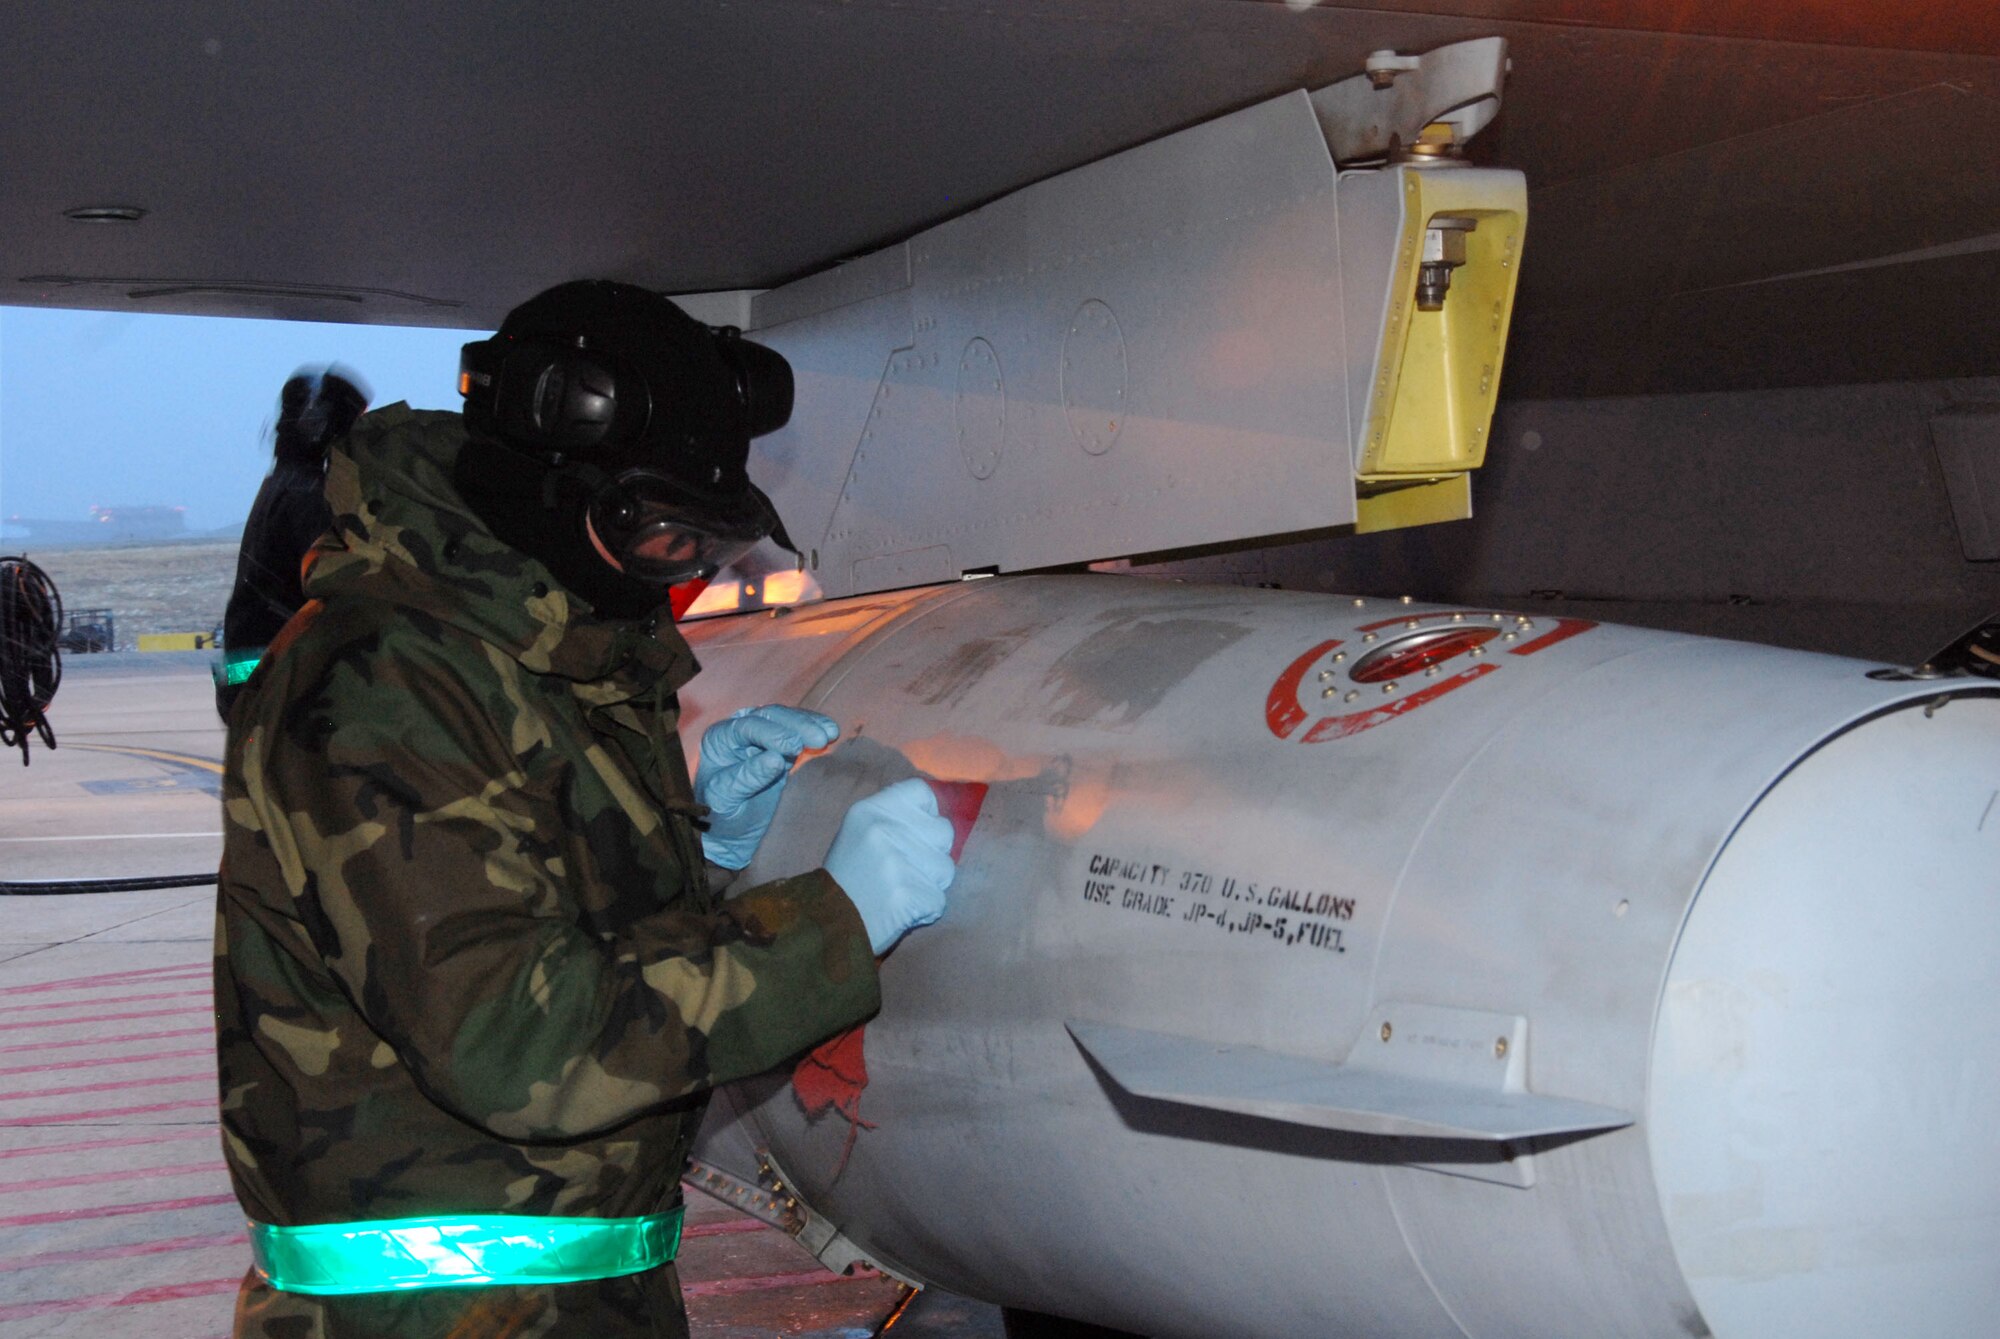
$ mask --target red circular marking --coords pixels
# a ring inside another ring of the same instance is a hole
[[[1484,644],[1499,635],[1499,629],[1491,626],[1468,626],[1415,633],[1372,651],[1353,667],[1350,678],[1360,684],[1375,684],[1399,679],[1445,662]]]
[[[1501,668],[1490,658],[1433,681],[1411,693],[1338,712],[1318,714],[1301,704],[1300,695],[1307,672],[1343,642],[1336,638],[1319,643],[1289,664],[1273,685],[1266,702],[1267,723],[1275,737],[1310,744],[1352,736],[1421,707]],[[1365,654],[1348,676],[1349,681],[1367,684],[1389,682],[1462,655],[1512,629],[1487,623],[1482,619],[1504,617],[1496,612],[1463,610],[1387,618],[1360,626],[1359,632],[1377,631],[1399,625],[1450,623],[1426,635],[1413,631]],[[1530,656],[1597,627],[1595,621],[1556,617],[1553,628],[1509,650],[1511,656]]]
[[[1342,644],[1338,638],[1318,644],[1299,657],[1277,678],[1266,700],[1267,724],[1274,735],[1281,739],[1289,738],[1309,716],[1299,701],[1299,690],[1308,669],[1323,656]]]

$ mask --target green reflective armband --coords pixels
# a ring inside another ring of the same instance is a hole
[[[239,652],[228,652],[212,666],[212,676],[219,685],[234,687],[246,682],[259,664],[266,648],[259,647]]]
[[[591,1218],[508,1215],[422,1217],[280,1227],[252,1222],[248,1227],[255,1266],[275,1289],[311,1295],[340,1295],[410,1289],[568,1283],[629,1275],[659,1267],[675,1259],[683,1225],[684,1207],[664,1213],[634,1218]]]

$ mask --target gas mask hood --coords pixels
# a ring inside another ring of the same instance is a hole
[[[515,309],[493,338],[463,346],[460,381],[468,429],[538,463],[563,485],[584,490],[582,516],[610,559],[629,578],[658,588],[713,574],[771,534],[788,544],[770,500],[750,482],[745,468],[750,440],[789,421],[793,394],[792,370],[781,354],[747,340],[732,327],[711,328],[692,319],[665,297],[640,287],[603,281],[578,281],[553,288]]]

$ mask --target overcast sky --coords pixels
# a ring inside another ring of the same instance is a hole
[[[240,524],[269,464],[270,434],[280,386],[302,364],[346,363],[370,383],[377,406],[404,399],[416,407],[457,409],[458,346],[481,335],[463,331],[69,311],[0,306],[0,516],[84,521],[93,505],[180,505],[193,532]]]

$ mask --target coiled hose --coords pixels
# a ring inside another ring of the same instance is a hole
[[[61,681],[60,638],[62,612],[59,594],[47,574],[24,556],[0,557],[0,745],[21,750],[23,764],[28,764],[31,739],[38,736],[50,750],[57,746],[46,712]],[[205,871],[198,874],[19,882],[0,881],[0,895],[19,895],[133,891],[211,885],[217,876]]]
[[[45,714],[61,680],[59,635],[63,616],[59,594],[47,574],[24,556],[0,557],[0,746],[20,749],[24,766],[28,764],[31,739],[38,736],[46,748],[56,748],[56,738]]]

